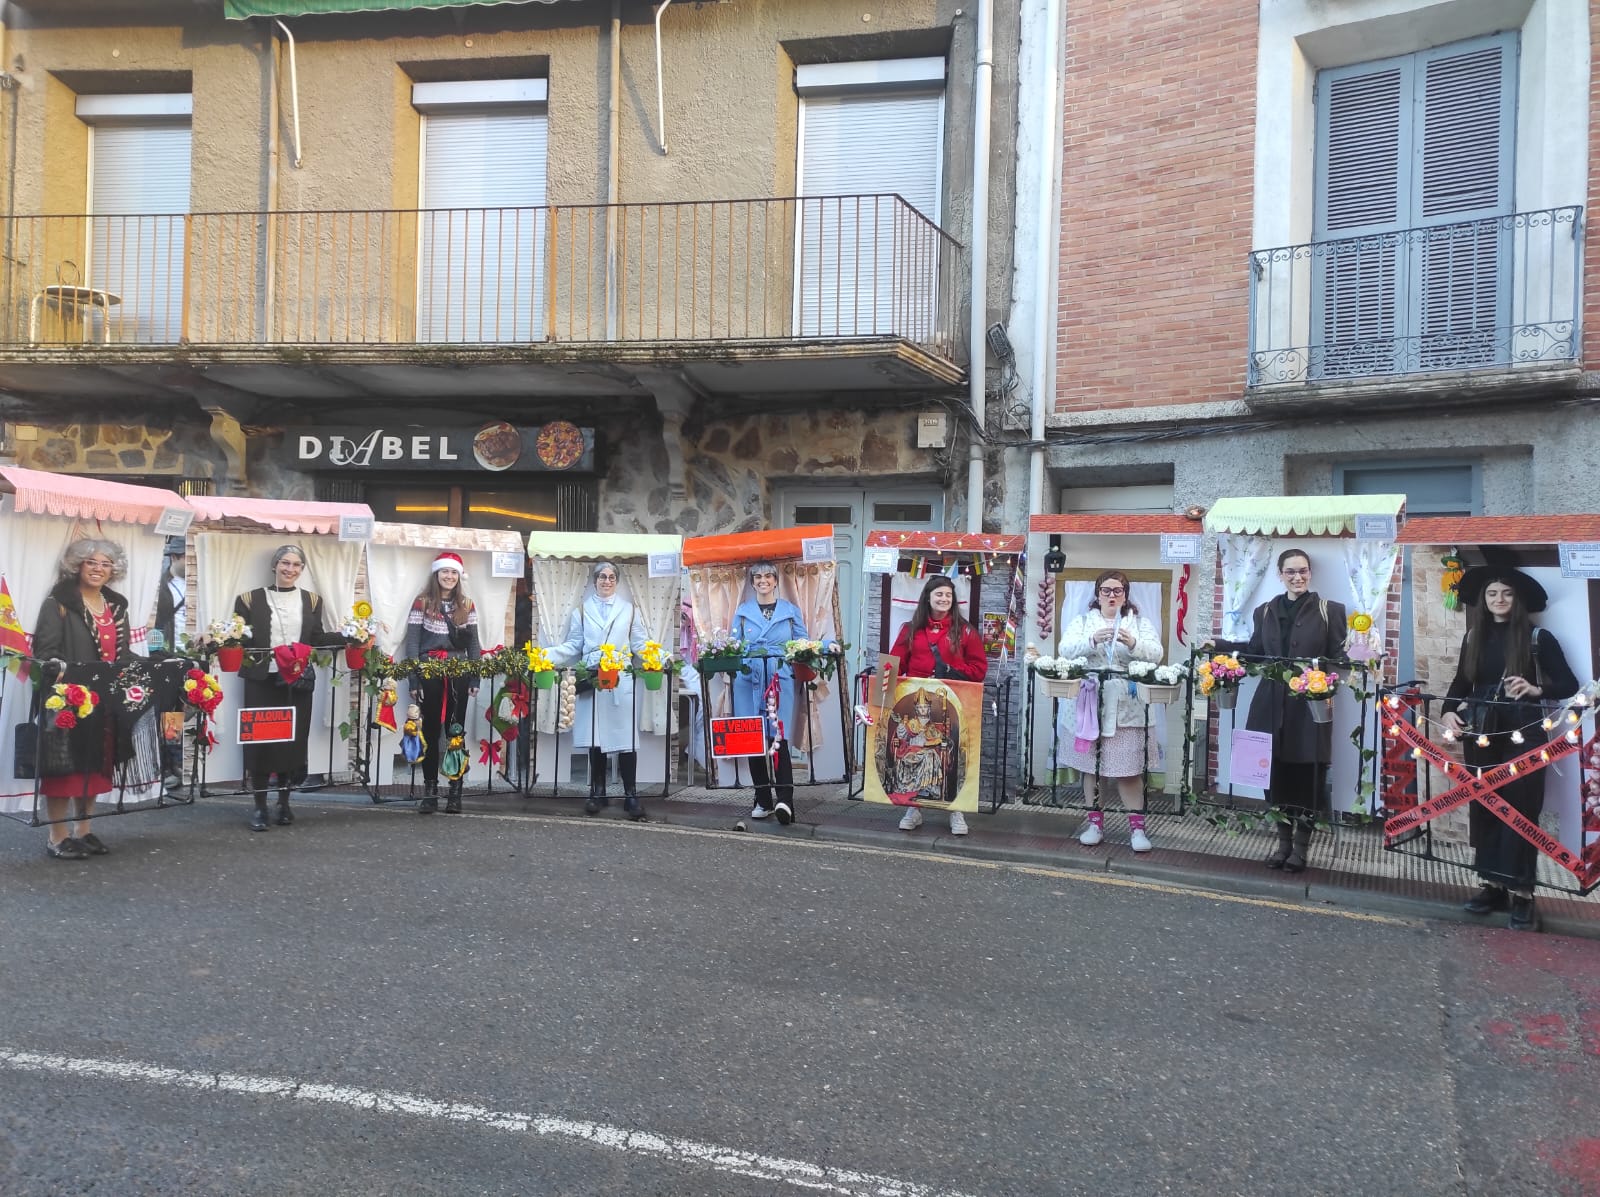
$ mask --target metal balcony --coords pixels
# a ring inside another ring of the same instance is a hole
[[[1356,384],[1459,372],[1509,372],[1576,365],[1580,352],[1583,208],[1573,206],[1255,251],[1250,258],[1250,325],[1247,385],[1252,390],[1313,384]]]

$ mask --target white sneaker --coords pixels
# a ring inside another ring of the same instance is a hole
[[[1130,845],[1133,852],[1140,853],[1151,851],[1153,846],[1144,829],[1133,829],[1130,836]]]
[[[772,810],[756,805],[752,809],[749,817],[753,819],[763,819],[769,817],[773,814]]]
[[[949,825],[950,833],[955,836],[965,836],[970,832],[962,811],[950,810],[949,815]]]
[[[1103,829],[1095,823],[1087,823],[1078,838],[1080,844],[1087,847],[1091,847],[1101,844],[1104,838]]]
[[[912,831],[917,829],[922,825],[923,816],[919,807],[912,806],[908,808],[898,825],[901,831]]]

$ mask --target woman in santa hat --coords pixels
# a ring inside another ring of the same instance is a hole
[[[1459,653],[1457,672],[1442,706],[1442,725],[1461,741],[1466,765],[1476,770],[1491,769],[1519,757],[1547,741],[1545,702],[1572,697],[1579,685],[1554,634],[1533,624],[1529,616],[1544,611],[1549,599],[1543,586],[1528,574],[1502,561],[1467,570],[1455,587],[1463,605],[1469,608],[1468,628]],[[1465,905],[1466,912],[1479,916],[1508,909],[1508,926],[1514,930],[1538,930],[1534,898],[1538,849],[1478,801],[1469,808],[1469,834],[1482,887]],[[1533,771],[1495,787],[1501,798],[1536,825],[1544,803],[1545,772]]]
[[[459,554],[443,551],[433,560],[428,585],[416,598],[408,616],[403,652],[403,659],[463,659],[476,662],[481,655],[477,608],[464,591],[465,567]],[[438,780],[442,729],[457,723],[465,725],[468,698],[478,692],[478,677],[426,678],[414,674],[411,679],[412,700],[421,709],[425,750],[421,762],[425,790],[418,813],[435,813],[438,808]],[[445,813],[461,812],[460,784],[451,784]]]
[[[243,593],[236,598],[234,610],[252,629],[240,677],[244,680],[243,708],[292,706],[295,711],[294,741],[244,746],[243,764],[256,801],[251,830],[268,831],[267,794],[271,778],[276,774],[278,789],[277,824],[286,826],[294,821],[289,802],[291,790],[303,783],[308,772],[308,742],[315,677],[310,658],[312,648],[344,646],[344,634],[326,629],[324,601],[316,594],[298,586],[306,564],[304,549],[290,542],[275,549],[271,561],[273,584]]]

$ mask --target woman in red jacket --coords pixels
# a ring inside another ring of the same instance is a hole
[[[952,578],[937,575],[926,584],[910,621],[899,633],[890,652],[899,660],[901,677],[930,677],[982,682],[986,676],[988,659],[981,635],[960,613]],[[914,804],[909,806],[899,825],[901,830],[911,831],[921,826],[923,818],[920,808]],[[952,808],[949,813],[951,835],[967,835],[968,829],[963,813]]]

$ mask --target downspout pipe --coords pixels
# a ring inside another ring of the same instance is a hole
[[[1030,515],[1044,512],[1046,460],[1046,419],[1055,397],[1056,351],[1055,325],[1058,309],[1060,222],[1060,196],[1063,144],[1064,98],[1062,94],[1063,0],[1045,0],[1044,15],[1039,32],[1043,64],[1040,93],[1051,103],[1051,115],[1047,125],[1047,139],[1038,152],[1038,193],[1042,207],[1036,229],[1035,268],[1035,316],[1028,502]]]
[[[606,337],[608,341],[618,340],[619,312],[619,282],[620,274],[617,206],[620,202],[620,168],[621,0],[612,0],[609,37],[608,156],[606,194]]]
[[[662,49],[661,28],[662,16],[674,0],[664,0],[656,9],[654,16],[655,53],[658,108],[658,121],[661,149],[664,156],[668,152],[667,131],[664,106],[664,87],[662,73]]]
[[[298,96],[296,46],[292,32],[283,21],[274,19],[274,23],[283,33],[287,41],[291,98],[293,138],[293,167],[300,169],[303,161],[298,103]]]
[[[970,261],[969,398],[974,425],[969,453],[967,496],[967,532],[982,533],[984,505],[985,406],[986,402],[988,241],[993,50],[993,0],[979,0],[975,32],[974,107],[972,165],[972,224]]]

